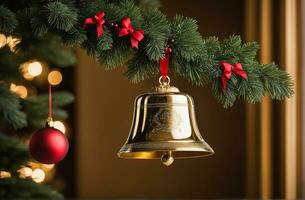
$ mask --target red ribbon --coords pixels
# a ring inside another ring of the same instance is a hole
[[[231,77],[233,73],[243,78],[243,79],[247,79],[248,78],[246,73],[243,69],[241,63],[236,63],[234,66],[229,63],[221,61],[220,64],[222,68],[223,72],[223,75],[221,76],[222,86],[224,91],[226,90],[227,82]]]
[[[165,80],[168,73],[170,61],[170,58],[172,50],[170,48],[166,48],[165,51],[165,55],[164,57],[160,59],[159,63],[160,67],[160,73],[163,79],[164,80]]]
[[[130,35],[131,43],[132,47],[134,47],[138,48],[138,43],[142,40],[144,39],[144,31],[142,30],[134,30],[132,26],[131,21],[129,17],[125,17],[122,21],[122,27],[124,27],[119,30],[119,37],[124,37],[122,36]]]
[[[105,16],[105,13],[101,11],[102,12],[98,12],[95,16],[90,18],[86,18],[86,19],[83,25],[83,29],[86,29],[88,25],[94,24],[96,25],[97,35],[99,37],[103,36],[102,35],[104,30],[103,29],[103,25],[105,22],[106,21],[102,18]]]
[[[51,87],[52,87],[50,83],[49,82],[48,93],[48,116],[51,120],[52,116],[52,91]]]

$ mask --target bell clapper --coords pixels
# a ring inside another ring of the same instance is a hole
[[[170,151],[166,153],[164,153],[161,157],[161,161],[164,165],[169,166],[174,162],[174,157],[172,156],[172,152]]]

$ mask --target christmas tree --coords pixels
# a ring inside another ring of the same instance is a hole
[[[41,125],[47,115],[46,104],[46,96],[39,96],[23,99],[9,90],[11,82],[22,82],[26,80],[20,75],[19,65],[34,59],[49,63],[58,66],[66,66],[73,65],[75,59],[69,47],[80,46],[91,56],[95,58],[108,70],[125,65],[127,66],[126,76],[132,82],[137,83],[145,79],[157,76],[161,72],[161,76],[166,76],[168,69],[173,76],[180,76],[185,78],[195,85],[210,84],[214,97],[225,107],[233,106],[234,102],[240,98],[251,103],[260,102],[266,93],[270,94],[271,98],[281,100],[293,94],[293,87],[290,75],[278,68],[276,64],[260,64],[256,59],[256,54],[259,48],[258,44],[254,42],[243,44],[240,37],[234,35],[220,42],[216,37],[202,38],[200,34],[195,20],[184,16],[178,15],[172,19],[167,19],[165,15],[158,10],[158,1],[123,0],[58,0],[54,1],[46,0],[17,1],[3,0],[0,4],[0,31],[6,37],[13,36],[16,45],[5,45],[0,49],[1,55],[0,63],[2,72],[1,95],[0,101],[2,129],[1,142],[0,154],[1,158],[0,166],[1,170],[11,173],[11,177],[0,179],[0,196],[25,197],[50,197],[59,194],[27,180],[19,179],[16,171],[20,165],[24,165],[30,157],[27,150],[26,146],[6,135],[16,135]],[[70,102],[72,98],[69,94],[60,93],[53,102],[59,102],[54,111],[55,118],[65,117],[66,113],[58,108]]]
[[[3,27],[4,6],[0,6],[1,24],[1,32],[5,34],[0,34],[0,74],[1,78],[0,89],[0,121],[1,125],[0,138],[0,198],[19,198],[23,199],[40,198],[45,198],[58,199],[63,198],[61,194],[47,186],[34,182],[30,174],[25,173],[25,169],[30,169],[30,161],[34,162],[28,150],[27,141],[34,130],[44,126],[48,113],[47,102],[48,104],[48,95],[37,93],[37,84],[40,88],[40,91],[44,91],[44,85],[41,85],[35,77],[41,73],[41,65],[63,67],[72,66],[75,62],[75,57],[71,49],[63,46],[57,37],[51,35],[44,38],[37,39],[28,31],[25,23],[18,20],[19,26],[18,34],[11,34],[10,27]],[[67,112],[61,108],[72,101],[73,97],[70,93],[61,91],[53,93],[54,118],[59,120],[67,118]],[[46,77],[41,77],[40,80],[46,82]],[[4,15],[11,19],[12,16]]]

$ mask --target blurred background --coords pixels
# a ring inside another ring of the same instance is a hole
[[[99,63],[87,56],[85,52],[79,48],[75,49],[77,64],[72,68],[52,69],[55,74],[56,89],[64,89],[76,94],[75,102],[68,107],[69,118],[58,123],[70,138],[71,147],[68,155],[64,161],[56,166],[56,171],[51,169],[55,166],[39,166],[46,175],[39,175],[39,182],[50,182],[68,197],[81,198],[175,198],[179,199],[196,198],[281,198],[293,199],[305,197],[305,157],[303,153],[305,134],[303,113],[305,113],[302,96],[305,92],[303,87],[305,74],[302,49],[305,44],[303,34],[305,27],[305,3],[300,0],[184,0],[162,0],[162,10],[170,18],[179,13],[196,19],[203,37],[216,35],[221,39],[233,34],[241,35],[244,41],[258,41],[261,46],[258,57],[262,63],[275,62],[294,77],[296,95],[284,102],[271,101],[267,96],[261,104],[251,105],[238,101],[233,108],[225,109],[212,97],[209,86],[200,87],[194,86],[181,79],[170,76],[174,85],[194,98],[198,125],[203,137],[215,151],[215,155],[205,158],[178,160],[170,167],[165,167],[157,160],[129,160],[119,159],[116,154],[127,138],[132,120],[134,99],[138,95],[146,92],[158,83],[157,77],[136,85],[132,84],[124,77],[125,67],[117,68],[112,71],[105,71]]]

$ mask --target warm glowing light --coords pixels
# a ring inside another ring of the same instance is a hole
[[[25,86],[21,85],[17,85],[13,83],[11,83],[10,88],[11,91],[16,93],[16,94],[22,98],[26,98],[28,93],[27,94],[27,90]]]
[[[20,65],[21,72],[23,73],[23,77],[28,80],[34,80],[32,79],[36,76],[38,76],[42,73],[43,69],[43,66],[41,62],[37,61],[29,61]]]
[[[62,76],[61,72],[60,72],[56,70],[52,71],[51,71],[48,76],[48,80],[51,85],[56,85],[60,84],[62,80]]]
[[[7,41],[6,36],[4,34],[0,34],[0,48],[4,47],[6,45]]]
[[[24,74],[23,72],[23,76],[26,80],[30,80],[29,81],[34,79],[34,76],[33,76],[27,72],[25,72]]]
[[[34,171],[30,168],[28,167],[24,167],[18,170],[18,171],[20,175],[20,178],[26,178],[32,176],[33,172]]]
[[[11,91],[15,92],[16,90],[17,85],[13,83],[11,83],[10,88]]]
[[[0,178],[10,178],[11,176],[10,172],[2,171],[0,171]]]
[[[11,91],[15,92],[19,97],[20,95],[20,97],[25,99],[26,98],[28,94],[27,90],[25,86],[21,85],[16,86],[16,85],[12,83],[10,87]]]
[[[53,126],[55,128],[59,130],[63,133],[65,134],[66,130],[64,123],[60,121],[54,121]]]
[[[35,169],[32,174],[32,178],[34,182],[39,183],[43,182],[43,181],[45,178],[45,172],[41,169]]]
[[[26,62],[22,64],[21,63],[20,68],[24,78],[28,80],[31,80],[35,77],[33,76],[30,74],[29,73],[29,69],[28,71],[29,65],[30,62]]]
[[[16,45],[20,43],[21,41],[21,39],[20,38],[16,38],[11,36],[8,36],[6,39],[7,45],[11,48],[9,49],[13,52],[16,52]]]
[[[43,68],[41,63],[37,61],[35,61],[28,64],[28,73],[33,76],[34,76],[34,77],[39,75],[43,72],[42,71]]]
[[[55,167],[55,164],[43,164],[43,167],[47,169],[51,169]]]

